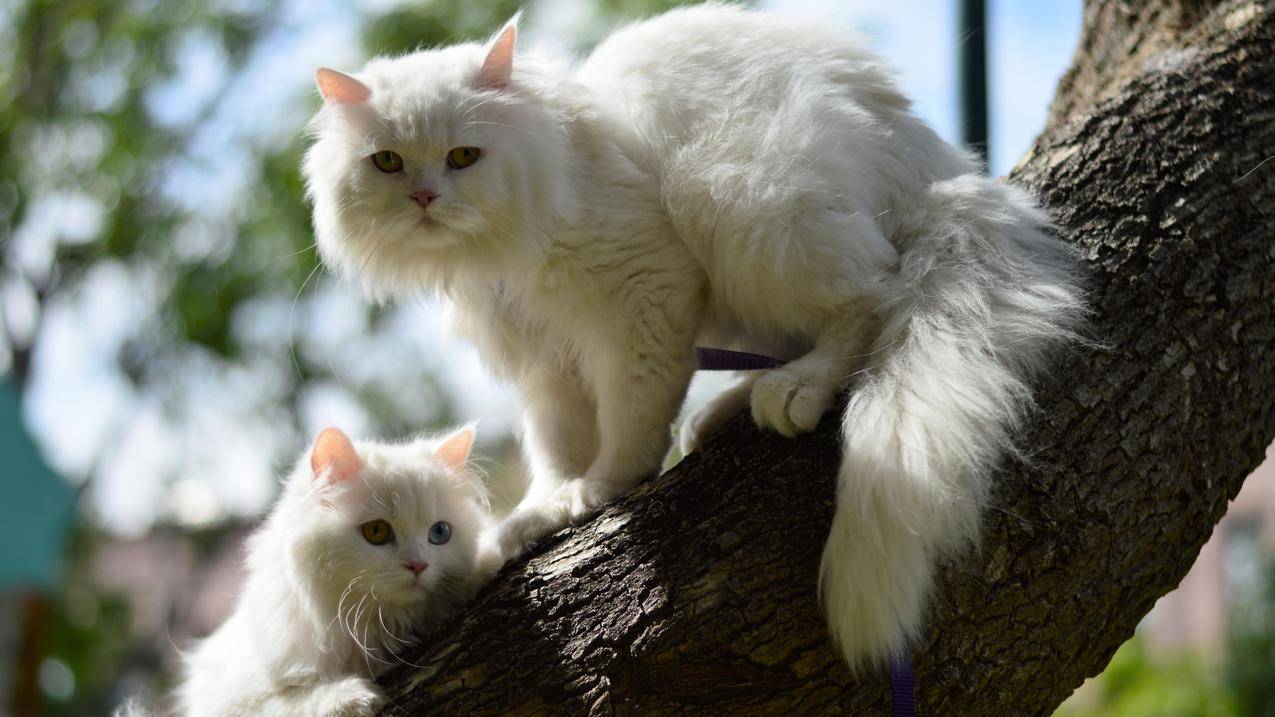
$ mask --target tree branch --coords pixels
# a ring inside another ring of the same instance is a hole
[[[1193,7],[1176,25],[1122,16],[1119,29],[1101,16],[1122,3],[1091,3],[1077,64],[1061,85],[1049,127],[1010,180],[1032,188],[1055,211],[1067,238],[1081,246],[1091,268],[1096,337],[1107,347],[1066,355],[1041,386],[1039,420],[1022,438],[1033,458],[1006,466],[991,501],[981,552],[942,570],[928,634],[913,652],[920,704],[926,714],[1047,714],[1086,677],[1098,673],[1158,597],[1176,585],[1275,433],[1275,163],[1259,164],[1275,151],[1275,8],[1247,0],[1217,4],[1162,2],[1159,9]],[[839,449],[835,419],[830,416],[816,433],[793,441],[757,431],[741,416],[704,449],[591,520],[547,539],[506,569],[474,602],[383,681],[394,703],[385,714],[572,713],[887,713],[889,687],[884,673],[851,678],[831,649],[816,602],[817,565],[830,522]],[[1113,31],[1152,32],[1162,39],[1155,52],[1083,50],[1116,40],[1099,36]]]

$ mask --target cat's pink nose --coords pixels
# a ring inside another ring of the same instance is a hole
[[[418,575],[428,567],[427,563],[423,561],[412,561],[403,564],[405,568],[413,572],[414,575]]]
[[[422,209],[427,209],[430,204],[439,196],[438,193],[427,189],[419,189],[409,194],[409,197],[415,201]]]

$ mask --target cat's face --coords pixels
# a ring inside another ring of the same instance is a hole
[[[443,440],[425,439],[401,445],[361,443],[357,447],[337,429],[324,430],[312,448],[309,484],[294,492],[292,518],[301,524],[293,527],[290,553],[295,565],[330,602],[334,601],[340,616],[347,623],[358,623],[370,614],[399,626],[417,616],[446,611],[464,599],[477,570],[479,536],[487,516],[481,484],[463,467],[473,440],[473,428],[464,428]]]
[[[544,228],[565,210],[562,187],[569,163],[562,126],[532,92],[521,91],[512,76],[514,30],[510,25],[489,47],[467,44],[371,61],[357,78],[322,68],[317,79],[326,103],[315,121],[316,139],[306,156],[304,171],[314,206],[314,223],[321,255],[328,265],[379,297],[444,290],[457,276],[504,272],[535,260],[545,244]],[[535,80],[519,78],[524,87]]]

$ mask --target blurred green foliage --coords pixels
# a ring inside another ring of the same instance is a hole
[[[0,281],[9,295],[31,296],[41,308],[60,295],[73,295],[96,267],[118,262],[153,296],[153,314],[139,317],[118,358],[120,369],[138,388],[162,387],[198,359],[238,364],[259,347],[246,345],[235,321],[259,296],[298,295],[317,268],[299,163],[304,143],[299,123],[278,142],[253,142],[225,147],[226,154],[242,155],[237,180],[249,188],[239,193],[218,185],[221,176],[189,181],[207,169],[210,142],[221,113],[255,111],[226,103],[251,70],[264,38],[283,21],[286,3],[183,0],[30,0],[0,6],[0,53],[7,54],[0,67]],[[454,0],[381,5],[376,14],[359,18],[364,53],[404,53],[422,46],[486,38],[523,4],[513,0],[477,3]],[[648,15],[679,3],[662,0],[606,0],[593,7],[580,45],[597,40],[619,17]],[[32,332],[0,331],[0,372],[7,368],[24,384],[41,335],[38,327]],[[182,58],[193,46],[213,59],[211,86],[188,97],[162,99],[166,90],[183,81]],[[308,381],[332,371],[301,352],[278,395],[284,396],[283,415],[295,416],[296,406],[287,404]],[[363,386],[350,387],[386,435],[419,429],[410,416],[397,416]],[[85,237],[42,219],[39,209],[83,214],[90,227]],[[317,102],[307,77],[297,83],[295,105],[313,110]],[[214,212],[200,195],[211,186],[225,193],[230,205]],[[175,112],[156,112],[164,102],[192,104]],[[20,228],[42,240],[17,242]],[[170,406],[174,420],[182,420],[182,405]]]
[[[1226,682],[1234,692],[1239,713],[1248,717],[1275,717],[1275,560],[1270,560],[1253,597],[1237,605],[1230,625],[1229,648],[1224,674]]]
[[[0,186],[0,277],[10,290],[35,297],[41,308],[60,294],[72,294],[95,266],[114,261],[156,283],[154,315],[141,317],[120,356],[121,369],[139,388],[160,385],[172,374],[186,369],[193,350],[233,364],[250,352],[236,331],[235,318],[254,298],[282,293],[295,296],[316,268],[299,161],[304,143],[299,122],[282,142],[225,148],[244,155],[240,168],[250,191],[229,195],[232,205],[213,215],[197,196],[182,195],[187,186],[175,187],[173,177],[202,171],[218,112],[252,112],[254,108],[227,106],[223,100],[250,69],[263,38],[279,23],[284,3],[132,0],[32,0],[3,7],[1,44],[10,46],[0,72]],[[459,38],[483,38],[514,12],[516,2],[473,3],[453,1],[387,8],[381,16],[364,18],[364,48],[394,53]],[[69,198],[77,201],[63,208],[102,216],[89,236],[49,236],[50,255],[31,257],[14,238],[20,227],[40,235],[36,206]],[[181,57],[192,43],[215,60],[211,89],[195,94],[176,120],[155,111],[165,86],[182,81]],[[11,371],[24,383],[40,332],[29,335],[4,334]],[[328,366],[310,364],[301,353],[281,395],[293,397],[307,380],[331,372]],[[419,429],[391,413],[370,412],[387,434]],[[297,84],[296,106],[311,109],[318,105],[306,75]],[[373,396],[361,395],[361,403],[384,404]]]
[[[1221,665],[1210,665],[1195,654],[1157,655],[1150,652],[1143,637],[1138,634],[1119,648],[1105,670],[1055,713],[1055,717],[1275,717],[1275,559],[1268,558],[1260,573],[1262,582],[1250,594],[1243,594],[1231,604],[1230,622]]]
[[[122,674],[131,669],[157,669],[159,656],[139,644],[131,630],[131,612],[125,595],[101,589],[85,570],[70,571],[66,583],[53,605],[53,618],[47,658],[69,668],[72,678],[70,695],[49,695],[49,714],[57,715],[109,714],[118,700],[117,684]],[[104,537],[90,526],[80,525],[72,541],[71,555],[92,555],[92,544]]]
[[[1136,636],[1119,648],[1103,673],[1090,685],[1086,686],[1087,693],[1065,704],[1054,717],[1234,717],[1238,714],[1234,697],[1225,684],[1194,655],[1186,654],[1167,657],[1150,655],[1143,638]]]
[[[494,0],[481,3],[447,2],[412,3],[395,7],[370,20],[364,33],[364,45],[371,54],[402,54],[430,45],[484,40],[493,33],[524,4],[515,0]]]
[[[254,108],[227,106],[226,98],[251,69],[271,32],[304,5],[252,0],[0,0],[0,283],[7,296],[33,296],[37,320],[45,306],[76,293],[96,267],[121,265],[154,290],[152,314],[140,316],[116,359],[121,373],[139,388],[178,402],[165,391],[174,377],[205,366],[208,356],[231,367],[251,362],[262,347],[246,340],[236,320],[263,297],[300,295],[317,268],[299,164],[304,145],[299,121],[277,141],[249,142],[222,150],[241,153],[238,179],[247,184],[232,205],[210,213],[204,198],[173,191],[173,176],[207,171],[208,133],[221,112],[252,113]],[[1082,707],[1068,704],[1059,715],[1275,716],[1275,568],[1266,601],[1238,614],[1221,678],[1191,657],[1153,661],[1138,638],[1121,647]],[[74,536],[68,584],[56,598],[50,653],[73,673],[76,689],[69,699],[49,705],[55,715],[104,714],[120,696],[116,685],[125,670],[156,671],[160,656],[130,632],[129,606],[122,595],[106,593],[89,578],[94,543],[104,537],[90,525],[81,525]],[[402,53],[424,46],[488,37],[523,4],[516,1],[431,0],[409,3],[374,3],[375,9],[357,18],[363,54]],[[184,80],[180,60],[191,45],[201,47],[216,59],[211,85],[173,118],[157,111],[157,94]],[[419,415],[403,411],[398,386],[374,381],[348,387],[385,435],[420,430]],[[584,28],[574,28],[573,47],[583,52],[620,18],[647,15],[681,3],[664,0],[596,0]],[[332,369],[304,351],[293,351],[276,406],[267,408],[296,429],[299,409],[295,399],[306,385],[329,377]],[[36,209],[55,198],[63,210],[101,216],[87,236],[60,229],[40,245],[51,248],[47,256],[15,239],[20,229],[39,234],[50,220]],[[26,333],[0,323],[0,367],[24,382],[42,335],[38,325]],[[306,114],[318,104],[307,77],[297,81],[295,103]],[[413,380],[434,398],[445,395],[423,370]],[[216,543],[225,533],[215,529],[199,534],[200,543]],[[443,405],[431,418],[443,422],[455,411]],[[369,306],[369,325],[376,326],[385,314]],[[173,420],[182,421],[183,406],[171,405]]]
[[[186,339],[186,330],[223,353],[229,353],[226,328],[190,319],[202,311],[181,298],[207,298],[221,286],[241,286],[247,281],[287,282],[287,274],[273,276],[245,267],[173,256],[171,237],[175,227],[193,218],[157,191],[158,170],[180,155],[193,127],[166,127],[157,122],[147,107],[147,89],[173,76],[176,45],[196,27],[218,39],[233,71],[239,67],[267,13],[218,12],[191,1],[165,2],[162,12],[155,3],[116,3],[83,0],[64,2],[28,2],[9,9],[13,16],[12,62],[0,85],[8,102],[0,110],[0,184],[14,199],[0,219],[6,235],[23,224],[32,202],[58,192],[83,195],[106,213],[101,231],[87,241],[62,237],[51,265],[25,266],[11,255],[12,243],[6,242],[5,269],[23,274],[43,298],[74,287],[85,271],[101,260],[155,261],[174,274],[173,286],[184,288],[185,280],[209,287],[179,295],[165,305],[175,316],[168,339]],[[284,235],[296,250],[305,233],[292,231]],[[211,297],[229,306],[241,292],[232,290],[227,297]]]
[[[524,3],[509,1],[430,0],[360,5],[278,0],[0,0],[0,288],[9,306],[0,305],[0,372],[28,387],[45,334],[41,323],[50,308],[80,295],[96,271],[122,272],[145,302],[110,362],[138,395],[162,403],[169,423],[183,426],[191,412],[191,394],[176,389],[193,374],[217,379],[266,364],[289,369],[267,375],[280,382],[263,395],[242,396],[290,444],[272,459],[282,465],[301,447],[301,397],[308,386],[338,384],[368,415],[377,434],[400,435],[452,420],[458,412],[424,366],[396,366],[393,376],[346,382],[319,352],[305,351],[307,334],[323,329],[321,308],[286,329],[289,336],[264,345],[251,330],[262,305],[281,299],[296,311],[317,268],[299,163],[304,150],[303,121],[318,106],[308,73],[287,80],[295,115],[270,116],[254,105],[253,88],[282,80],[261,74],[261,59],[313,14],[326,13],[328,25],[353,23],[363,55],[406,52],[424,46],[487,38]],[[50,705],[56,714],[101,714],[120,696],[116,686],[125,669],[157,670],[157,648],[129,632],[131,621],[125,596],[107,594],[87,577],[100,532],[88,523],[78,527],[69,561],[70,581],[55,600],[51,655],[74,675],[75,694]],[[580,50],[600,38],[620,17],[646,15],[679,3],[662,0],[603,0],[590,9],[587,28],[574,32]],[[390,310],[369,306],[365,320],[369,330],[387,325]],[[76,481],[90,480],[102,466],[100,455],[90,466]],[[13,321],[18,303],[30,306],[25,322]],[[233,131],[235,124],[260,125],[256,134]]]

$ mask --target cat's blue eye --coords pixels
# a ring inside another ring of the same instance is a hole
[[[445,521],[437,521],[429,530],[428,539],[430,543],[437,545],[444,544],[450,540],[452,530],[450,524]]]

